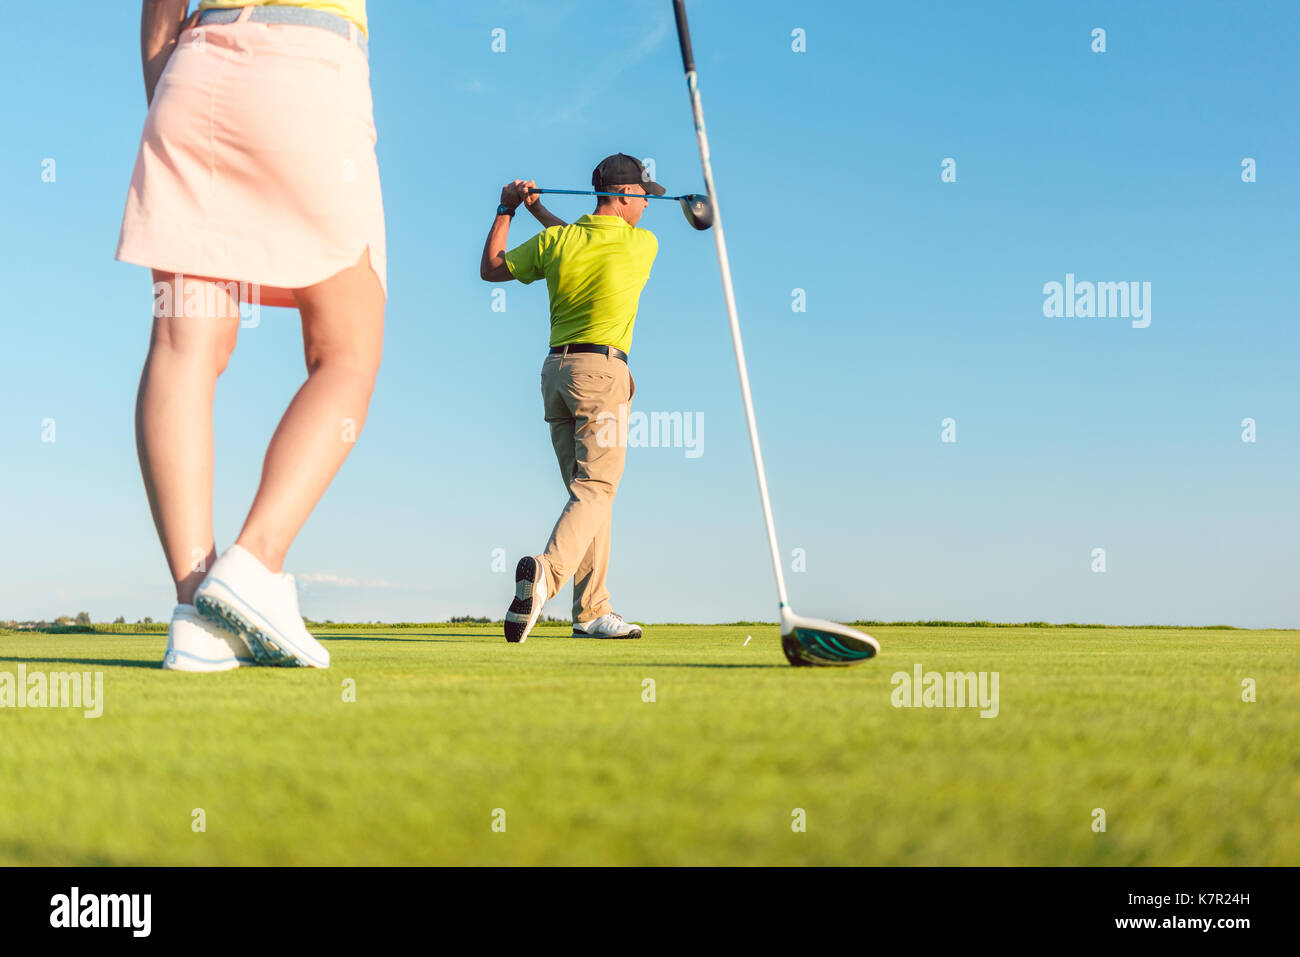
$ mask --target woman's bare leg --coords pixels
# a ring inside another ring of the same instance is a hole
[[[316,285],[294,291],[301,314],[308,379],[294,397],[279,424],[267,450],[258,491],[237,542],[271,570],[279,573],[290,545],[353,446],[364,424],[382,352],[385,297],[365,252],[357,264]]]
[[[155,295],[168,294],[173,307],[154,319],[149,350],[139,385],[136,410],[136,430],[138,457],[153,518],[175,584],[178,604],[192,603],[194,592],[216,557],[212,523],[213,447],[213,400],[217,378],[224,371],[237,340],[240,317],[238,303],[225,287],[200,279],[185,278],[178,288],[175,277],[154,271]],[[200,301],[206,305],[197,315],[185,315],[186,305]]]

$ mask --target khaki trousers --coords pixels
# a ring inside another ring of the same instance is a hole
[[[609,562],[612,506],[625,465],[626,437],[620,430],[627,421],[635,385],[627,364],[618,358],[595,353],[579,353],[568,355],[548,355],[541,370],[541,389],[545,413],[561,474],[570,497],[554,528],[542,557],[549,595],[555,596],[571,576],[574,580],[572,613],[574,622],[587,622],[612,610],[606,582]]]

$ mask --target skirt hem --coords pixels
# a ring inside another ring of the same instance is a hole
[[[157,234],[151,234],[149,241],[139,247],[134,247],[125,236],[115,255],[115,260],[167,273],[199,277],[216,282],[245,283],[258,286],[260,305],[293,308],[298,305],[292,291],[318,284],[353,266],[367,253],[371,271],[380,284],[385,300],[388,296],[385,252],[372,241],[365,241],[356,254],[336,268],[332,262],[328,264],[328,271],[320,275],[300,275],[268,277],[273,274],[239,275],[241,271],[200,265],[205,262],[204,257],[182,251],[163,257],[150,251],[155,247]]]

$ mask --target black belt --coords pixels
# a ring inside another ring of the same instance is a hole
[[[564,355],[576,353],[595,353],[607,355],[621,360],[625,363],[629,362],[627,354],[614,346],[579,343],[551,347],[548,353],[552,355]]]

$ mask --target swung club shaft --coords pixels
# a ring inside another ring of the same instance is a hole
[[[660,196],[648,194],[632,194],[617,192],[604,192],[592,190],[577,190],[546,188],[531,188],[526,191],[530,194],[553,194],[605,196],[629,198],[639,198],[678,201],[691,198],[692,194],[680,196]]]
[[[530,194],[550,194],[589,195],[609,197],[639,197],[647,199],[657,199],[675,201],[679,203],[688,222],[697,230],[709,229],[713,221],[712,203],[709,196],[697,194],[686,194],[679,196],[661,196],[646,194],[633,194],[586,190],[577,190],[542,188],[531,188],[526,191]]]
[[[732,280],[716,189],[711,168],[710,156],[684,4],[684,0],[674,0],[674,10],[680,47],[693,114],[706,191],[712,203],[714,237],[745,412],[773,567],[782,609],[788,608],[788,596],[784,579],[751,393]]]

